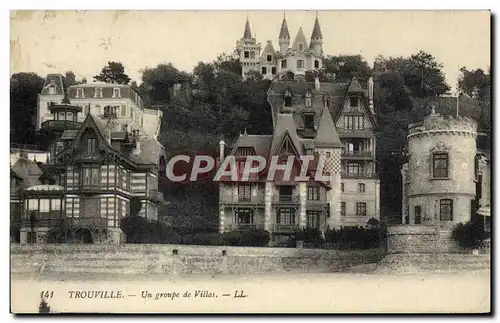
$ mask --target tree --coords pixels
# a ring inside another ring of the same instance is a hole
[[[401,71],[405,81],[405,85],[409,88],[411,95],[415,97],[436,97],[448,93],[450,89],[449,85],[446,82],[444,74],[442,70],[444,66],[439,62],[430,54],[423,51],[420,51],[410,57],[408,61],[404,66],[405,70]]]
[[[72,71],[67,71],[63,77],[63,82],[64,88],[66,91],[68,87],[74,85],[81,84],[85,84],[87,79],[83,78],[79,81],[76,80],[76,76],[74,72]]]
[[[107,65],[102,68],[100,74],[94,76],[94,81],[109,83],[117,84],[121,84],[125,85],[129,83],[131,79],[126,73],[125,75],[125,70],[123,64],[120,62],[109,61]]]
[[[146,68],[141,70],[142,76],[142,83],[139,87],[139,93],[145,97],[145,102],[147,101],[151,104],[168,104],[172,96],[172,88],[174,84],[178,83],[182,75],[185,79],[187,73],[182,73],[174,66],[170,63],[167,64],[160,64],[153,68]]]
[[[323,73],[320,78],[321,81],[336,82],[336,83],[345,82],[349,82],[354,76],[362,80],[368,79],[371,75],[371,68],[361,55],[341,55],[337,56],[328,56],[323,59]]]
[[[491,79],[490,68],[486,74],[482,69],[468,70],[465,66],[460,69],[461,74],[459,80],[459,90],[462,94],[478,100],[481,110],[481,117],[479,121],[479,126],[484,130],[492,128],[490,119],[491,113]]]
[[[44,82],[43,78],[34,73],[18,73],[12,75],[10,81],[10,126],[11,136],[10,141],[16,143],[29,144],[34,145],[37,141],[37,136],[35,130],[37,112],[38,96],[43,86]]]

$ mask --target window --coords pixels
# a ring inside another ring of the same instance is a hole
[[[303,44],[299,44],[299,50],[303,50]]]
[[[103,97],[102,90],[102,88],[95,88],[94,98],[95,97]]]
[[[317,60],[314,61],[314,66],[315,68],[319,68],[319,61]]]
[[[241,201],[250,201],[251,197],[251,186],[249,185],[239,185],[238,188],[238,200]]]
[[[262,67],[262,75],[266,75],[267,73],[267,67]]]
[[[328,158],[332,157],[331,156],[330,152],[326,152],[326,157]]]
[[[287,68],[287,61],[286,60],[282,60],[281,63],[281,67],[282,69]]]
[[[100,105],[96,105],[94,106],[95,114],[97,115],[101,114],[101,109]]]
[[[350,107],[358,107],[359,102],[359,98],[357,97],[350,97],[349,102]]]
[[[352,116],[344,116],[344,129],[351,130],[353,130],[354,121],[354,117]]]
[[[436,178],[444,178],[448,177],[448,154],[446,153],[437,153],[433,154],[433,177]]]
[[[236,151],[236,155],[239,156],[249,156],[254,155],[254,151],[252,147],[241,147]]]
[[[306,215],[307,219],[307,227],[310,228],[319,228],[319,212],[315,211],[308,211]]]
[[[268,54],[266,58],[267,60],[267,62],[271,62],[272,60],[272,55]]]
[[[341,183],[341,192],[344,192],[345,186],[344,188],[344,183]]]
[[[126,107],[127,106],[123,105],[121,107],[121,116],[125,117],[126,115],[127,109],[126,111]]]
[[[249,51],[244,51],[244,58],[249,58]]]
[[[347,171],[348,175],[362,175],[363,173],[363,165],[357,162],[351,162],[347,163]]]
[[[245,167],[245,162],[247,161],[243,160],[239,160],[238,162],[237,160],[238,166],[238,170],[240,175],[244,173],[243,172]]]
[[[250,51],[250,59],[255,59],[255,51]]]
[[[444,199],[440,200],[440,221],[453,221],[453,201],[450,199]]]
[[[320,187],[316,186],[312,186],[308,187],[308,191],[307,199],[310,200],[314,200],[316,201],[320,199]]]
[[[304,117],[304,125],[305,129],[312,130],[314,130],[314,115],[312,114],[305,114]]]
[[[292,96],[290,91],[288,89],[285,93],[284,104],[285,102],[285,107],[291,107],[292,105]]]
[[[297,60],[297,68],[304,68],[304,61],[302,60]]]
[[[364,128],[364,116],[354,116],[354,130],[363,130]]]
[[[417,224],[421,224],[421,206],[415,206],[414,209],[414,223]]]
[[[292,201],[293,191],[293,187],[291,186],[280,186],[279,189],[279,195],[280,201],[284,202],[288,202]]]
[[[58,120],[65,120],[65,116],[64,112],[59,112],[57,116],[58,116]]]
[[[278,213],[276,217],[277,224],[288,225],[296,224],[295,223],[295,213],[293,209],[287,208],[281,208]]]
[[[365,192],[365,184],[363,183],[358,183],[358,192],[362,193]]]
[[[276,67],[272,67],[271,70],[272,75],[276,75]]]
[[[356,215],[359,216],[366,216],[366,202],[356,202]]]
[[[73,121],[73,113],[71,112],[67,112],[66,115],[66,120],[71,121]]]
[[[237,218],[237,223],[240,224],[252,224],[253,222],[253,214],[252,210],[244,208],[239,208],[236,210]]]
[[[120,88],[114,88],[113,91],[113,98],[120,97],[121,97]]]
[[[48,89],[48,94],[52,94],[50,95],[56,94],[56,87],[54,86],[50,86]]]
[[[77,98],[84,98],[84,90],[81,88],[77,88],[76,97]]]
[[[341,202],[341,216],[345,216],[346,214],[346,204],[345,202]]]
[[[97,139],[93,138],[89,138],[88,140],[87,138],[87,153],[92,154],[96,153],[97,149]]]
[[[305,97],[305,106],[308,108],[312,107],[312,95],[310,91],[307,91]]]

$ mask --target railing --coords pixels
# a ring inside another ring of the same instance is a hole
[[[343,151],[342,154],[343,157],[372,157],[372,152],[370,151]]]
[[[41,129],[46,129],[65,130],[76,130],[80,128],[81,124],[80,122],[71,121],[67,120],[48,120],[41,123]]]
[[[346,172],[342,172],[341,175],[342,178],[362,179],[372,178],[373,179],[378,177],[376,173],[364,172],[352,173]]]
[[[92,183],[88,184],[80,183],[80,184],[73,186],[73,190],[82,191],[89,191],[91,192],[103,190],[107,190],[107,186],[104,184],[105,185],[93,184]]]
[[[294,232],[296,231],[298,227],[297,224],[282,224],[276,223],[278,224],[274,224],[273,232],[289,233]]]
[[[338,132],[340,138],[370,138],[374,136],[374,133],[370,130],[357,130],[343,129],[339,129]]]
[[[273,196],[273,203],[278,204],[292,204],[299,203],[300,201],[299,196],[295,195],[276,195],[278,196]]]
[[[226,194],[228,195],[223,195],[221,198],[221,202],[224,203],[256,203],[256,204],[265,202],[264,196],[262,195],[250,196],[232,195]]]

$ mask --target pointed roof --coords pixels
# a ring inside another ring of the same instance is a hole
[[[303,44],[303,49],[301,50],[305,50],[308,46],[307,40],[304,34],[302,27],[300,27],[294,40],[292,48],[296,50],[299,50],[299,44]]]
[[[250,26],[250,24],[248,18],[248,16],[246,22],[245,27],[244,34],[243,38],[247,39],[251,39],[252,37]]]
[[[302,146],[300,142],[299,138],[297,134],[296,125],[292,114],[278,114],[277,119],[276,125],[271,145],[270,156],[275,155],[281,144],[284,138],[288,135],[292,142],[298,154],[302,154]]]
[[[262,58],[265,59],[266,59],[265,55],[269,53],[270,54],[275,54],[276,52],[271,41],[267,41],[267,43],[262,52]]]
[[[323,39],[321,30],[319,22],[317,15],[316,17],[313,29],[311,36],[311,39],[316,39],[314,38]]]
[[[355,76],[354,75],[349,85],[348,92],[364,92],[364,90],[359,82]]]
[[[290,39],[290,36],[289,31],[287,26],[286,17],[283,17],[283,19],[279,35],[279,39],[285,38]]]
[[[339,148],[343,147],[331,116],[329,111],[327,108],[323,108],[318,128],[316,136],[314,142],[315,147],[320,148]]]

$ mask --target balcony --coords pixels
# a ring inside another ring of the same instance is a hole
[[[80,122],[77,122],[65,120],[49,120],[42,122],[41,127],[42,130],[56,131],[73,130],[77,130],[80,128],[81,124]]]
[[[298,204],[300,203],[300,199],[298,195],[276,195],[278,196],[273,196],[273,204]]]
[[[341,139],[346,138],[370,138],[374,137],[374,135],[373,131],[369,130],[353,130],[343,129],[339,129],[338,132],[339,136]]]
[[[89,183],[90,184],[80,184],[76,186],[74,186],[74,191],[79,191],[83,193],[91,193],[100,192],[101,190],[105,190],[107,189],[106,184],[102,185]]]
[[[250,196],[232,195],[223,195],[220,199],[220,203],[225,204],[264,204],[265,200],[263,195]]]
[[[298,227],[297,224],[282,224],[276,223],[273,228],[273,232],[282,233],[292,233],[296,231]]]
[[[378,177],[377,173],[365,172],[351,173],[342,171],[344,172],[341,173],[341,177],[347,179],[377,179]]]
[[[100,115],[101,119],[117,119],[117,113],[115,112],[104,112],[101,116]]]
[[[307,210],[321,211],[327,209],[328,209],[329,203],[326,202],[326,200],[322,199],[318,200],[307,200],[306,202],[306,206]]]
[[[342,153],[342,157],[352,159],[372,159],[373,157],[372,152],[370,151],[343,151]]]

